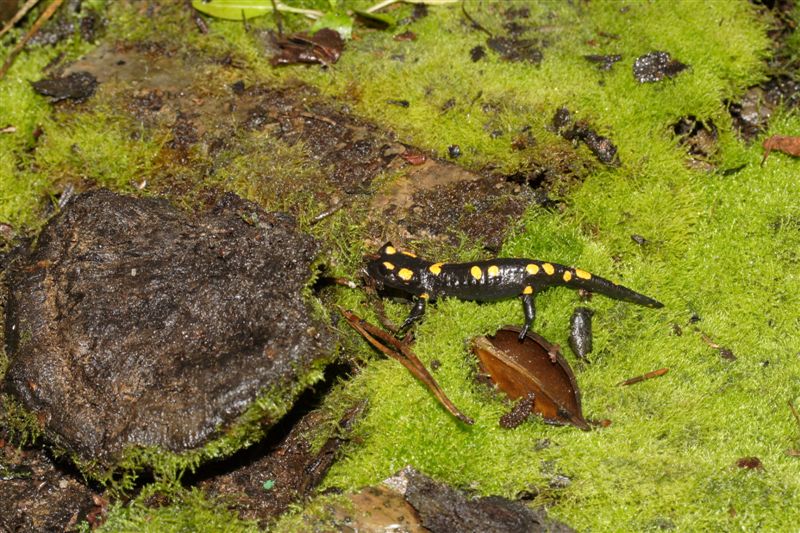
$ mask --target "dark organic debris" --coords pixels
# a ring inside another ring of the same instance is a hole
[[[417,38],[417,34],[412,31],[408,30],[406,31],[395,35],[393,39],[396,41],[415,41]]]
[[[608,138],[598,134],[584,121],[578,121],[572,124],[572,116],[568,109],[564,108],[560,108],[555,112],[552,122],[553,129],[564,138],[573,142],[582,141],[601,163],[611,166],[618,166],[620,163],[617,153],[617,148]]]
[[[653,378],[662,376],[666,374],[669,370],[668,368],[663,368],[646,373],[642,375],[631,378],[618,383],[617,382],[617,386],[627,386],[645,381]]]
[[[512,410],[501,417],[499,422],[500,426],[506,429],[513,429],[523,423],[533,412],[535,397],[533,393],[530,393],[516,403]]]
[[[527,333],[522,343],[518,339],[520,328],[507,326],[496,332],[494,336],[485,337],[481,336],[472,340],[471,345],[473,353],[477,356],[481,373],[490,376],[491,381],[511,399],[516,400],[527,397],[531,392],[534,396],[534,411],[542,416],[547,422],[561,424],[571,424],[585,430],[590,429],[581,412],[580,392],[573,373],[566,361],[560,353],[558,346],[550,344],[543,337],[531,332]]]
[[[582,56],[588,61],[597,65],[597,68],[602,71],[610,71],[614,64],[622,59],[622,56],[618,54],[606,55],[591,54]]]
[[[474,424],[473,420],[461,412],[449,399],[444,392],[419,359],[410,349],[407,342],[399,340],[392,335],[365,321],[350,311],[341,309],[342,314],[350,325],[374,347],[386,355],[398,361],[404,366],[420,381],[427,387],[445,409],[455,417],[467,424]]]
[[[462,154],[460,146],[455,144],[453,145],[448,146],[448,153],[451,158],[459,158]]]
[[[773,135],[763,141],[764,155],[761,164],[763,166],[772,150],[782,152],[795,157],[800,156],[800,136],[791,136]]]
[[[83,102],[94,94],[98,82],[94,75],[88,72],[82,71],[74,72],[63,77],[59,77],[44,79],[32,83],[34,90],[39,94],[50,97],[52,102],[57,102],[68,99],[77,102]]]
[[[536,41],[529,39],[517,39],[512,37],[498,36],[494,36],[487,39],[487,46],[505,60],[515,62],[527,62],[536,65],[540,64],[543,58],[543,54],[540,48],[537,47]]]
[[[45,434],[77,457],[104,469],[112,466],[123,450],[131,445],[154,446],[177,452],[198,448],[218,435],[219,428],[231,425],[266,390],[274,390],[272,400],[286,409],[293,398],[292,385],[306,370],[330,357],[331,334],[324,324],[315,320],[300,294],[310,277],[317,246],[288,215],[266,212],[232,194],[225,195],[213,209],[190,217],[162,200],[133,198],[99,190],[75,197],[43,230],[35,247],[15,253],[5,280],[9,290],[6,324],[9,365],[4,387],[45,423]]]
[[[344,47],[344,41],[337,31],[328,28],[324,28],[311,35],[304,33],[298,33],[274,39],[274,44],[280,51],[272,57],[272,65],[287,65],[299,63],[318,63],[327,66],[337,62]]]
[[[577,307],[573,313],[570,322],[570,332],[568,340],[569,345],[574,354],[581,359],[586,360],[589,353],[592,353],[592,319],[593,311],[585,307]]]
[[[712,169],[711,164],[706,161],[716,150],[716,144],[718,137],[718,129],[712,120],[703,121],[692,115],[689,115],[678,120],[673,126],[673,132],[679,138],[679,142],[688,149],[688,152],[692,157],[690,161],[690,167],[694,167],[706,170]]]
[[[26,450],[17,448],[0,440],[0,515],[0,531],[17,532],[58,531],[68,531],[77,530],[76,525],[86,519],[94,506],[93,497],[98,497],[77,476],[64,472],[42,451]]]
[[[731,361],[735,361],[737,358],[733,352],[733,351],[728,348],[718,344],[712,340],[709,336],[702,332],[700,332],[701,337],[706,344],[710,347],[717,350],[722,358]]]
[[[485,57],[486,53],[485,48],[479,44],[470,50],[470,57],[473,62],[476,62]]]
[[[423,527],[434,533],[447,533],[459,531],[504,532],[540,532],[563,533],[573,531],[568,525],[547,518],[544,509],[531,509],[522,502],[514,501],[498,496],[471,498],[459,491],[443,483],[438,482],[408,467],[395,476],[383,482],[399,490],[418,513]]]
[[[662,81],[665,77],[672,78],[687,68],[687,66],[679,61],[672,59],[669,53],[660,51],[654,51],[639,57],[635,61],[633,67],[633,74],[636,80],[640,83],[652,83]]]
[[[311,495],[335,460],[341,445],[345,443],[351,430],[366,409],[366,401],[362,401],[347,411],[339,422],[333,436],[317,451],[312,443],[323,421],[321,411],[313,411],[303,416],[279,442],[264,453],[263,446],[242,452],[243,457],[234,457],[217,467],[229,468],[228,463],[232,463],[231,470],[200,481],[199,486],[209,496],[226,498],[230,506],[244,520],[258,520],[264,528],[269,522],[287,510],[289,506]],[[251,457],[259,452],[265,455],[255,458]]]
[[[410,102],[408,100],[402,99],[388,99],[386,102],[391,105],[393,105],[404,108],[408,108],[410,106]]]
[[[753,456],[751,457],[743,457],[739,458],[736,462],[736,466],[743,469],[756,470],[763,470],[764,468],[762,461],[757,457]]]
[[[631,234],[631,240],[635,243],[640,246],[644,246],[648,244],[648,239],[641,235],[637,234]]]

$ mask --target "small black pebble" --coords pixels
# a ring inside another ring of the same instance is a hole
[[[448,152],[450,157],[454,159],[460,157],[461,155],[461,150],[459,145],[450,145],[448,148]]]

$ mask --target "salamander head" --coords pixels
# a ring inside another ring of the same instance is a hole
[[[400,252],[388,241],[379,251],[377,255],[369,255],[364,258],[368,260],[366,268],[367,275],[376,283],[378,290],[385,286],[402,289],[406,288],[415,276],[411,263],[414,259],[413,254]]]

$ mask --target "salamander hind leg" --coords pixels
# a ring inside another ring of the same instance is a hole
[[[406,319],[397,332],[397,336],[401,337],[404,333],[413,323],[424,315],[426,307],[426,298],[418,298],[415,303]]]
[[[532,325],[535,318],[535,314],[534,297],[532,293],[523,293],[522,297],[522,302],[525,319],[525,321],[519,335],[519,340],[520,342],[524,341],[525,336]]]

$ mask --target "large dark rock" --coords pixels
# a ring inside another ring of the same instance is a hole
[[[10,363],[3,387],[43,420],[46,434],[79,458],[108,466],[130,445],[152,445],[176,452],[198,448],[229,426],[265,391],[275,391],[276,413],[289,406],[291,383],[302,379],[311,366],[331,353],[331,336],[325,324],[313,319],[300,291],[311,277],[310,267],[318,248],[311,238],[299,232],[291,216],[266,212],[230,193],[210,212],[191,217],[160,200],[131,198],[100,190],[79,196],[45,227],[35,246],[12,259],[6,278],[9,288],[6,339]]]

